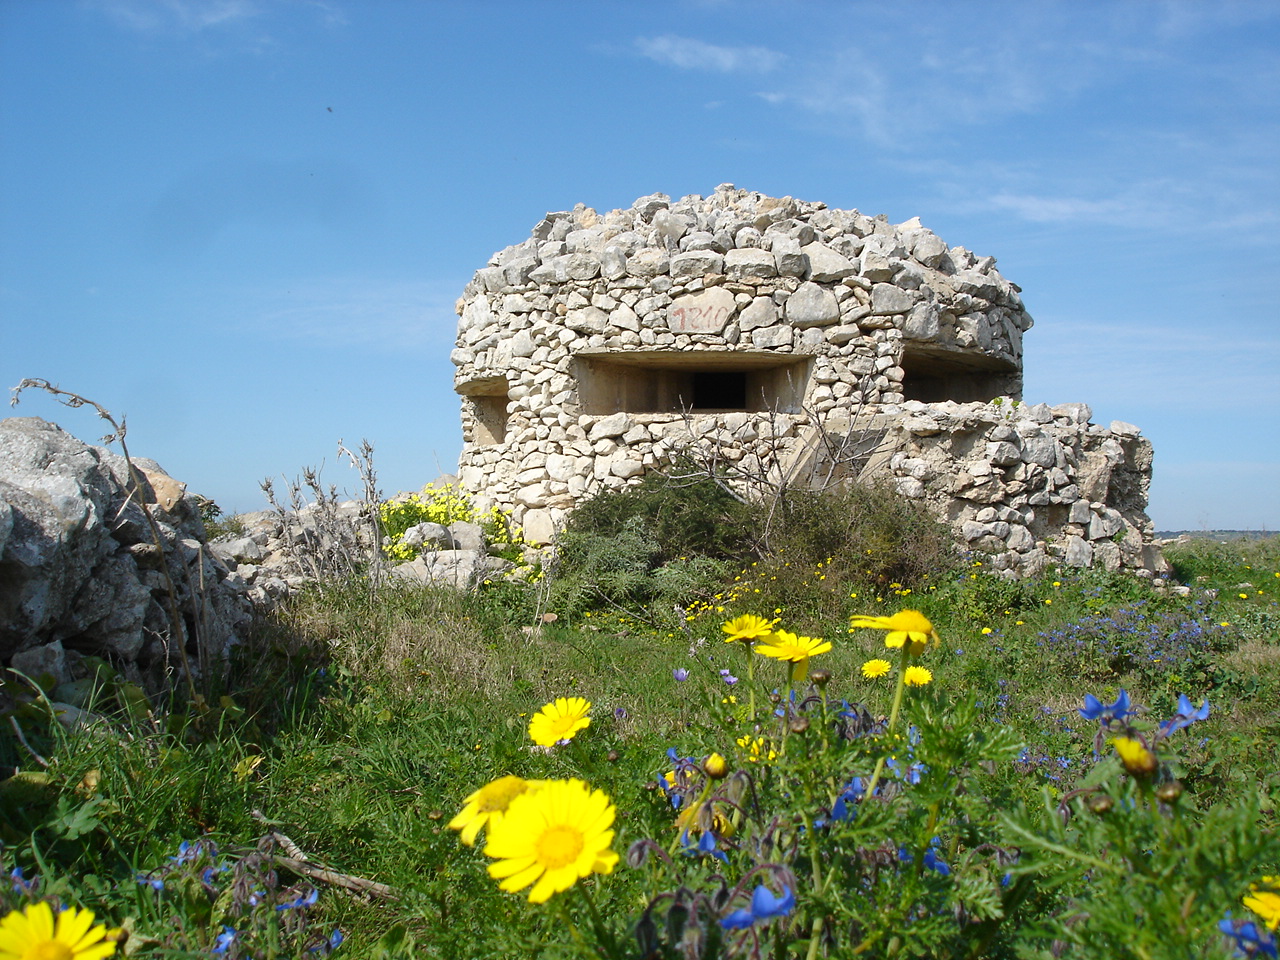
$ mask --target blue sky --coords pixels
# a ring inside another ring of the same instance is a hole
[[[1037,322],[1026,338],[1026,400],[1089,403],[1099,424],[1121,419],[1141,426],[1157,450],[1150,513],[1158,528],[1280,528],[1280,244],[1280,3],[843,2],[396,2],[379,0],[0,0],[0,387],[42,376],[128,416],[130,447],[232,512],[262,507],[258,481],[323,463],[325,480],[356,491],[359,479],[336,458],[336,443],[371,439],[384,492],[416,488],[455,466],[462,439],[449,359],[462,287],[495,250],[524,239],[543,214],[582,202],[604,212],[654,192],[707,195],[720,183],[923,223],[951,244],[996,257]],[[43,416],[90,440],[102,434],[96,419],[29,392],[11,415]]]

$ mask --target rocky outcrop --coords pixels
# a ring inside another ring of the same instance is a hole
[[[0,661],[48,684],[65,685],[86,676],[85,658],[101,658],[121,677],[151,693],[168,689],[183,681],[187,663],[194,677],[221,667],[228,651],[247,627],[252,611],[243,583],[206,549],[197,499],[153,461],[133,458],[142,484],[136,488],[124,458],[103,448],[86,445],[53,424],[36,418],[0,419]],[[157,543],[140,502],[148,504],[159,539]],[[171,605],[183,621],[180,631],[171,623]]]

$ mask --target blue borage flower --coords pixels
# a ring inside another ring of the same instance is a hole
[[[925,851],[922,860],[924,866],[944,876],[951,875],[951,869],[937,854],[936,849],[940,843],[940,837],[934,837]],[[898,852],[898,857],[901,862],[908,863],[914,862],[914,858],[908,847],[902,845]]]
[[[10,882],[14,893],[21,896],[32,893],[37,882],[36,880],[27,881],[24,877],[21,867],[15,867],[10,872]]]
[[[1104,705],[1095,697],[1091,694],[1086,694],[1084,698],[1084,707],[1078,710],[1082,717],[1091,720],[1097,720],[1104,728],[1114,722],[1122,722],[1136,712],[1131,707],[1129,696],[1126,689],[1121,689],[1115,703],[1108,705]]]
[[[920,763],[910,763],[904,769],[894,757],[886,758],[885,766],[891,773],[908,784],[914,785],[919,783],[923,774],[927,771],[927,765]]]
[[[689,676],[689,671],[685,668],[675,668],[673,671],[673,677],[676,682],[685,682]]]
[[[334,950],[344,942],[346,936],[336,927],[328,939],[309,948],[308,952],[326,955]]]
[[[135,879],[138,884],[150,886],[154,891],[160,891],[164,889],[164,882],[162,878],[151,874],[139,873],[135,875]]]
[[[739,678],[732,675],[730,669],[719,669],[719,674],[722,679],[727,685],[732,686],[739,682]]]
[[[1220,931],[1233,940],[1237,955],[1249,958],[1260,956],[1277,958],[1277,945],[1275,939],[1259,929],[1255,921],[1245,920],[1234,920],[1229,910],[1218,925]]]
[[[861,777],[855,775],[833,803],[828,817],[820,817],[814,820],[814,829],[820,829],[836,822],[851,820],[856,818],[858,806],[865,791],[865,783]],[[878,796],[881,787],[877,785],[875,792]]]
[[[727,854],[718,848],[717,839],[712,830],[703,830],[696,844],[692,842],[688,830],[683,833],[680,840],[684,853],[691,855],[697,855],[710,856],[727,864],[728,860]]]
[[[235,940],[238,932],[229,926],[224,926],[222,931],[215,940],[211,953],[215,955],[225,954]]]
[[[306,893],[286,903],[276,905],[275,910],[282,911],[293,909],[300,909],[312,906],[318,901],[318,889],[313,887]]]
[[[750,907],[737,909],[721,920],[721,924],[724,929],[745,929],[760,921],[766,921],[776,917],[789,915],[795,907],[795,896],[789,887],[784,887],[782,896],[776,896],[765,885],[759,884],[752,895]]]
[[[1205,720],[1208,716],[1210,711],[1209,701],[1205,699],[1199,709],[1195,708],[1189,698],[1184,694],[1180,694],[1177,712],[1174,717],[1162,724],[1160,728],[1160,735],[1166,738],[1175,732],[1190,726],[1193,722]]]
[[[683,805],[685,798],[682,792],[699,772],[699,763],[694,757],[680,757],[675,748],[671,747],[665,752],[673,767],[671,774],[657,776],[657,782],[676,810]]]
[[[797,702],[797,692],[793,689],[788,692],[786,704],[781,704],[775,708],[774,713],[776,717],[783,718],[787,716]],[[781,698],[781,692],[778,688],[774,688],[771,692]]]

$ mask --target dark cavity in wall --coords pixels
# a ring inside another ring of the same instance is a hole
[[[808,357],[781,357],[772,353],[704,351],[627,351],[577,354],[574,366],[583,413],[590,415],[607,415],[619,412],[646,414],[678,413],[684,410],[703,412],[725,412],[730,411],[800,413],[812,363]]]
[[[997,397],[1022,398],[1022,378],[1016,364],[983,354],[967,351],[962,352],[932,345],[906,344],[900,361],[904,372],[903,388],[904,398],[929,403],[952,401],[961,403],[989,401]]]

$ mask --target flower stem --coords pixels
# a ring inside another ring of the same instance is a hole
[[[885,736],[891,736],[896,726],[900,711],[905,687],[905,673],[909,658],[909,644],[903,643],[896,687]],[[869,800],[878,784],[886,762],[886,757],[882,754],[878,760],[863,797],[863,802]]]
[[[618,955],[617,946],[611,932],[606,928],[593,900],[585,884],[580,883],[576,885],[587,907],[595,933],[597,941],[603,949],[607,949],[609,956],[614,957]]]

